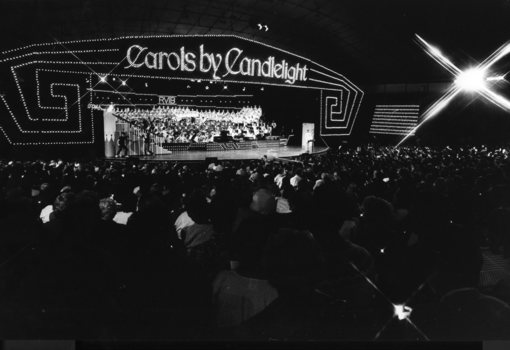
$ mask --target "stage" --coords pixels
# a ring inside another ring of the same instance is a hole
[[[207,158],[216,158],[219,160],[243,160],[260,159],[265,156],[269,158],[275,158],[284,159],[301,155],[306,152],[301,147],[297,146],[281,146],[279,147],[256,148],[247,150],[236,149],[234,150],[212,151],[176,151],[170,154],[165,154],[149,156],[138,156],[139,159],[149,161],[203,161]],[[326,152],[329,148],[325,147],[314,147],[312,154],[318,154]],[[113,160],[118,160],[123,158],[113,158]]]

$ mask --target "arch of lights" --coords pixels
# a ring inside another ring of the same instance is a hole
[[[153,81],[195,81],[274,86],[315,91],[319,99],[318,114],[320,136],[348,136],[353,129],[364,93],[361,89],[343,75],[304,57],[264,43],[234,35],[144,35],[33,44],[1,52],[0,61],[0,78],[4,83],[5,94],[0,95],[0,108],[2,117],[0,121],[0,132],[12,146],[94,144],[94,119],[101,120],[102,110],[96,107],[110,104],[98,98],[99,93],[108,93],[129,106],[131,97],[143,98],[147,105],[155,105],[170,98],[157,91],[153,93],[121,90],[128,80]],[[186,106],[185,94],[177,99],[171,95],[170,100],[177,105]],[[115,77],[121,85],[115,87],[109,82]]]

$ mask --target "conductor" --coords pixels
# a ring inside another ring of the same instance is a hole
[[[128,139],[125,132],[122,132],[118,139],[118,146],[116,156],[117,158],[123,150],[124,152],[124,156],[127,156],[128,154],[128,150],[127,145]]]

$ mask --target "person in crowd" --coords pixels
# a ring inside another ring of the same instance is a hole
[[[356,241],[361,245],[368,248],[369,251],[375,256],[391,242],[393,238],[395,221],[393,205],[384,199],[373,196],[367,196],[363,201],[361,205],[361,211],[363,215],[360,224],[360,228],[357,233]]]
[[[218,273],[213,282],[213,288],[214,324],[218,327],[230,327],[237,326],[259,313],[273,301],[278,295],[276,289],[267,282],[267,275],[262,266],[263,256],[268,239],[267,233],[261,230],[265,229],[254,222],[250,225],[244,225],[237,233],[238,237],[237,252],[237,263],[234,269],[225,270]]]
[[[276,200],[274,194],[266,188],[260,188],[255,191],[251,197],[251,202],[248,206],[239,210],[233,224],[233,240],[237,242],[241,239],[237,233],[242,231],[244,227],[249,226],[256,223],[258,225],[266,225],[261,230],[266,233],[275,229],[276,219],[274,215],[276,212]]]
[[[214,238],[215,233],[210,220],[209,211],[209,206],[207,202],[206,196],[198,191],[196,191],[190,195],[187,206],[187,212],[189,217],[193,223],[181,229],[181,237],[180,237],[183,242],[184,246],[188,251],[188,252],[197,247],[210,241]]]
[[[117,215],[119,205],[114,199],[109,197],[110,198],[104,198],[99,201],[99,206],[101,213],[101,218],[103,226],[103,231],[104,230],[110,233],[114,236],[122,235],[125,229],[125,225],[120,224],[114,221],[115,216]]]
[[[175,229],[177,235],[179,239],[183,239],[181,233],[183,229],[192,225],[196,223],[191,219],[191,218],[186,210],[185,210],[178,216],[174,224]]]
[[[75,198],[75,194],[69,191],[65,191],[58,195],[53,205],[53,209],[49,216],[49,221],[44,224],[46,231],[50,237],[57,237],[63,234],[65,227],[68,223],[69,217],[68,213],[71,209],[74,203]]]
[[[324,339],[331,330],[327,325],[338,311],[338,306],[327,296],[317,292],[316,288],[324,277],[324,261],[319,248],[310,232],[287,229],[282,229],[267,241],[265,257],[263,262],[269,283],[278,291],[278,297],[261,312],[245,322],[238,330],[244,338],[263,340],[275,340]]]
[[[193,223],[183,228],[180,237],[188,258],[200,268],[204,272],[211,280],[217,272],[227,266],[227,261],[223,253],[221,243],[210,219],[210,206],[205,195],[199,191],[194,191],[190,196],[187,205],[187,212]]]
[[[186,259],[185,252],[181,242],[173,230],[169,211],[162,198],[160,192],[144,193],[140,199],[138,209],[130,218],[127,225],[130,242],[127,247],[128,251],[121,276],[122,278],[119,303],[129,311],[128,324],[132,327],[141,327],[141,334],[150,334],[157,337],[166,337],[170,335],[187,338],[202,332],[210,319],[210,288],[208,284],[208,278],[204,272]]]

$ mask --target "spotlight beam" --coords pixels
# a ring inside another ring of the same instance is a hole
[[[396,317],[400,319],[400,320],[404,320],[410,324],[413,328],[417,330],[420,335],[426,340],[430,340],[420,328],[418,327],[411,321],[410,317],[412,309],[405,305],[414,297],[425,284],[424,282],[413,294],[408,300],[405,304],[394,304],[379,288],[373,281],[369,278],[351,261],[347,260],[347,261],[359,275],[363,277],[367,283],[373,287],[388,303],[392,305],[394,313],[387,321],[379,330],[375,335],[374,340],[377,340],[392,321]],[[395,311],[402,309],[406,311],[406,313],[402,319],[399,318]]]
[[[445,108],[453,99],[457,95],[462,91],[475,91],[492,103],[506,111],[510,111],[510,101],[501,95],[494,92],[484,83],[489,82],[495,82],[504,81],[506,74],[497,76],[486,77],[486,73],[492,65],[510,53],[510,42],[505,44],[500,47],[476,67],[465,71],[462,71],[453,63],[437,48],[431,45],[420,36],[415,34],[417,41],[427,54],[431,57],[454,76],[454,82],[448,90],[430,107],[426,111],[422,116],[422,121],[407,134],[396,146],[397,148],[412,135],[428,120],[435,116]],[[469,72],[472,77],[474,73],[479,76],[479,86],[468,86],[466,79]]]
[[[418,35],[416,34],[418,41],[424,48],[426,53],[451,73],[455,76],[463,72],[457,67],[445,56],[442,53],[439,49],[431,45]]]
[[[480,94],[488,100],[504,110],[509,111],[510,109],[510,101],[498,94],[485,87],[485,88],[480,91]]]
[[[54,38],[52,39],[58,44],[62,46],[66,51],[67,52],[74,56],[77,60],[87,67],[92,73],[99,76],[100,75],[96,72],[88,65],[82,60],[74,53],[70,50],[62,43],[58,40],[58,39]],[[93,87],[92,85],[92,89],[83,94],[83,95],[72,104],[67,108],[70,108],[74,106],[74,105],[78,103],[94,89],[100,82],[99,80]],[[114,66],[106,76],[107,76],[115,70],[126,58],[125,56],[125,58],[121,60],[118,64]],[[107,81],[105,81],[108,85],[112,87],[116,92],[117,90],[110,85]],[[60,116],[66,112],[64,111],[59,114],[59,116]]]
[[[509,53],[510,53],[510,43],[506,43],[499,48],[492,54],[483,61],[479,66],[479,68],[484,69],[484,70],[488,68],[505,56]]]
[[[82,60],[74,53],[70,51],[67,47],[56,39],[54,39],[55,41],[63,47],[70,53],[79,61],[83,64],[93,73],[98,76],[101,76]],[[130,106],[136,107],[135,105],[116,89],[105,79],[104,82],[105,83],[112,88],[114,92],[119,93],[122,98],[128,102]],[[99,84],[104,79],[100,79],[100,81],[93,86],[91,90],[86,93],[81,97],[74,103],[70,106],[72,106],[80,101],[84,97],[93,90],[93,88]],[[119,66],[126,58],[125,58],[118,63],[117,63],[109,73],[104,76],[105,78]]]
[[[447,106],[456,95],[460,93],[461,89],[454,84],[448,89],[446,93],[441,96],[432,106],[428,108],[422,116],[422,121],[411,130],[395,147],[398,147],[404,142],[412,135],[428,120],[435,116],[445,108],[448,107]]]

